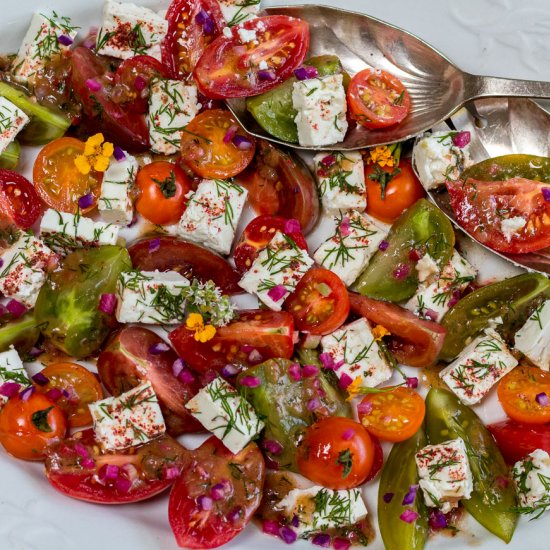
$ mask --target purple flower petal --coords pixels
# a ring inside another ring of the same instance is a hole
[[[289,367],[288,372],[290,377],[295,381],[299,381],[302,377],[302,373],[300,365],[298,363],[294,363]]]
[[[454,145],[460,148],[464,148],[465,147],[470,143],[471,139],[471,135],[469,131],[461,131],[452,136],[452,140]]]
[[[544,392],[543,392],[536,395],[536,400],[538,404],[545,407],[550,405],[550,399],[546,393]]]
[[[319,368],[315,365],[305,365],[302,369],[302,375],[307,378],[314,376],[316,376],[319,372]]]
[[[160,248],[160,238],[154,238],[156,239],[152,239],[149,243],[148,248],[149,253],[153,253],[158,251]]]
[[[312,544],[318,546],[326,548],[330,547],[331,541],[331,536],[325,533],[319,533],[314,536],[311,540]]]
[[[264,70],[259,70],[257,74],[260,81],[273,81],[276,79],[276,75],[275,71],[268,69]]]
[[[541,190],[543,197],[546,202],[550,202],[550,187],[543,187]]]
[[[12,298],[6,305],[7,310],[13,317],[18,318],[25,314],[28,311],[24,304]]]
[[[253,148],[254,144],[251,139],[245,136],[238,134],[232,138],[232,143],[240,150],[249,150]]]
[[[331,354],[324,352],[319,355],[319,359],[322,364],[323,367],[328,370],[333,370],[335,369],[335,365],[334,360]]]
[[[245,376],[239,381],[240,385],[251,388],[255,388],[261,385],[261,381],[258,377],[252,376]]]
[[[346,389],[352,384],[353,380],[347,373],[342,374],[342,375],[339,380],[339,384],[342,389]]]
[[[306,406],[307,410],[312,411],[314,411],[318,409],[321,405],[321,404],[320,400],[316,397],[314,397],[307,402]]]
[[[236,134],[239,129],[239,125],[231,125],[227,130],[223,138],[223,143],[228,144],[232,141]]]
[[[228,364],[223,367],[221,371],[221,375],[227,378],[230,378],[236,375],[239,371],[239,369],[234,365]]]
[[[315,78],[319,75],[318,71],[316,67],[304,65],[294,70],[294,74],[298,80],[302,81],[305,80]]]
[[[40,386],[44,386],[48,384],[50,380],[41,372],[39,372],[33,376],[32,377],[33,382],[34,382]]]
[[[288,234],[301,232],[301,229],[300,222],[296,219],[289,219],[285,221],[284,232]]]
[[[100,297],[98,308],[99,310],[108,315],[112,315],[115,311],[117,304],[117,298],[115,294],[111,293],[104,293]]]
[[[73,44],[73,40],[70,36],[66,35],[59,35],[57,38],[58,43],[64,46],[69,46]]]
[[[279,301],[280,300],[285,297],[288,292],[285,286],[283,285],[277,285],[273,287],[267,292],[268,297],[275,302]]]
[[[431,510],[429,514],[429,525],[432,530],[444,529],[448,526],[448,522],[446,516],[439,510]]]
[[[412,523],[418,519],[419,515],[416,511],[409,509],[407,509],[399,516],[401,520],[407,523]]]
[[[170,346],[167,343],[163,342],[159,342],[154,344],[149,347],[149,353],[153,355],[159,355],[163,353],[171,350]]]
[[[28,401],[32,395],[35,391],[35,387],[33,386],[29,386],[22,391],[20,395],[22,401]]]
[[[392,500],[394,496],[394,493],[388,492],[383,495],[383,499],[385,503],[390,503]]]
[[[113,154],[114,158],[118,161],[122,161],[123,160],[126,158],[126,155],[124,151],[121,147],[117,146],[114,146],[114,150]]]
[[[282,526],[279,530],[279,535],[282,540],[287,544],[291,544],[295,542],[297,539],[297,534],[290,527],[286,526]]]
[[[88,194],[81,196],[78,200],[78,206],[82,209],[87,209],[91,207],[94,203],[94,198],[92,194],[88,192]]]
[[[379,243],[378,248],[380,251],[384,251],[388,249],[389,245],[389,242],[385,240],[383,240]]]
[[[208,511],[212,509],[213,505],[213,501],[210,497],[205,495],[202,495],[197,498],[197,504],[199,505],[200,509],[204,511]]]
[[[402,505],[410,505],[414,503],[419,486],[419,485],[415,484],[417,485],[411,485],[407,493],[404,497],[402,503]]]

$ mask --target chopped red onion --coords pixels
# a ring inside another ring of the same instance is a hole
[[[338,537],[333,540],[333,548],[336,550],[347,550],[350,548],[351,544],[347,539],[345,539]]]
[[[432,530],[444,529],[448,526],[448,522],[446,516],[439,510],[432,509],[429,514],[429,525]]]
[[[64,46],[70,46],[72,43],[73,45],[73,40],[70,36],[66,35],[59,35],[57,38],[58,43]]]
[[[80,457],[85,458],[89,458],[90,454],[86,446],[79,442],[76,442],[73,447],[75,451]]]
[[[410,266],[407,264],[400,263],[394,270],[393,275],[394,278],[398,280],[402,280],[404,279],[409,275],[410,271]]]
[[[319,75],[317,68],[313,66],[304,65],[294,70],[294,74],[298,80],[302,81],[305,80],[315,78]]]
[[[331,541],[331,536],[325,533],[317,533],[311,540],[312,544],[318,546],[326,548],[330,547]]]
[[[239,125],[231,125],[227,130],[223,138],[223,143],[228,144],[232,141],[236,134],[239,129]]]
[[[319,372],[319,368],[315,365],[304,365],[304,366],[301,371],[303,376],[307,378],[314,376],[316,376]]]
[[[39,356],[43,353],[43,350],[37,347],[33,346],[29,351],[28,354],[31,358],[35,358]]]
[[[283,452],[284,448],[281,443],[275,440],[264,440],[262,444],[262,448],[266,451],[271,453],[275,455],[279,455]]]
[[[351,440],[355,435],[356,433],[354,429],[353,428],[349,428],[343,432],[342,435],[342,439],[343,439],[347,441]]]
[[[25,402],[28,401],[34,392],[35,391],[35,387],[33,386],[29,386],[22,391],[20,395],[21,400]]]
[[[83,468],[90,469],[94,469],[96,466],[94,459],[90,457],[86,457],[88,458],[83,458],[80,460],[80,464]]]
[[[183,383],[186,384],[191,384],[195,382],[195,377],[193,373],[187,368],[184,368],[180,373],[177,378]]]
[[[34,382],[40,386],[44,386],[48,384],[50,380],[41,372],[39,372],[33,376],[32,377],[33,382]]]
[[[294,530],[287,526],[282,526],[279,530],[279,535],[282,540],[287,544],[291,544],[295,542],[297,538],[297,534]]]
[[[121,472],[125,474],[128,479],[133,482],[134,481],[138,479],[139,475],[139,473],[137,469],[133,464],[129,463],[125,464],[121,467]]]
[[[134,88],[139,92],[143,91],[147,86],[148,83],[146,79],[141,75],[137,75],[134,81]]]
[[[248,137],[238,134],[232,138],[232,143],[240,150],[249,150],[253,148],[254,147],[254,143]]]
[[[264,458],[266,466],[268,469],[278,471],[280,466],[278,462],[268,455],[265,455]]]
[[[404,497],[402,501],[402,505],[409,505],[413,504],[416,498],[416,494],[420,485],[416,484],[410,486],[408,491]]]
[[[347,373],[343,373],[339,380],[339,384],[342,389],[347,389],[353,381],[353,380]]]
[[[268,69],[264,70],[259,70],[257,73],[258,77],[260,81],[272,81],[276,80],[276,75],[275,71]]]
[[[394,496],[394,493],[390,492],[383,494],[383,499],[385,503],[390,503],[392,500]]]
[[[380,251],[384,251],[388,249],[389,245],[389,242],[385,240],[383,240],[379,243],[378,248]]]
[[[261,385],[261,381],[258,377],[252,376],[244,376],[240,381],[241,385],[246,387],[253,388],[257,387]]]
[[[195,21],[202,26],[202,29],[205,35],[212,35],[215,31],[215,25],[212,19],[204,9],[201,9],[195,17]]]
[[[267,292],[267,294],[272,300],[276,302],[282,299],[288,292],[285,286],[283,285],[277,285],[273,287]]]
[[[148,249],[149,253],[153,253],[158,251],[160,248],[160,238],[155,238],[149,242]]]
[[[209,497],[205,495],[202,495],[197,498],[197,503],[201,510],[206,511],[211,510],[213,506],[213,500]]]
[[[274,536],[278,536],[279,532],[279,526],[278,522],[271,520],[264,520],[263,524],[262,525],[262,531],[266,534],[272,535]]]
[[[100,83],[95,80],[90,78],[91,79],[87,79],[85,83],[87,88],[91,91],[94,92],[100,91],[102,87]]]
[[[113,293],[105,293],[101,294],[98,307],[99,310],[108,315],[114,314],[118,301],[116,295]]]
[[[412,248],[409,252],[408,256],[411,261],[419,261],[424,255],[423,251],[416,248]]]
[[[118,146],[114,146],[114,148],[113,155],[116,160],[120,162],[126,158],[126,154],[122,148]]]
[[[546,202],[550,202],[550,187],[543,187],[541,190],[543,197],[543,198]]]
[[[221,375],[227,378],[229,378],[235,376],[239,371],[239,370],[236,366],[229,364],[223,367],[221,371]]]
[[[371,401],[369,400],[364,400],[358,404],[357,409],[358,413],[361,414],[367,415],[371,413],[373,409],[373,405]]]
[[[172,480],[178,478],[180,474],[180,469],[176,466],[172,466],[164,469],[164,476],[166,480]]]
[[[418,519],[419,515],[417,512],[411,509],[407,509],[399,516],[401,520],[407,523],[412,523]]]
[[[224,498],[226,493],[225,488],[225,486],[221,483],[217,483],[219,484],[214,485],[211,490],[210,492],[210,496],[214,502],[222,499]]]
[[[260,352],[256,349],[253,349],[248,356],[248,361],[255,364],[263,361],[263,357]]]
[[[319,355],[319,359],[321,362],[323,367],[328,370],[333,370],[335,369],[335,365],[334,360],[331,354],[324,352]]]
[[[64,395],[62,391],[58,388],[54,387],[49,390],[46,394],[46,396],[50,399],[55,402],[62,398]]]
[[[88,194],[81,196],[78,200],[78,206],[82,209],[86,209],[92,206],[94,202],[94,198],[92,194],[88,192]]]
[[[453,135],[452,140],[454,145],[460,148],[464,148],[465,147],[470,143],[471,139],[471,135],[469,131],[462,131]]]
[[[434,310],[430,308],[427,308],[423,313],[424,317],[425,317],[432,321],[436,322],[438,317],[438,313]]]
[[[345,216],[342,220],[339,227],[339,230],[342,237],[345,237],[350,235],[351,229],[350,221],[349,217]]]
[[[288,219],[285,223],[284,228],[284,232],[288,234],[295,233],[297,233],[301,231],[301,227],[300,222],[296,219]]]
[[[448,303],[449,308],[454,306],[461,298],[461,292],[459,289],[455,289],[452,293],[452,296]]]
[[[4,396],[8,398],[15,397],[13,396],[17,395],[21,387],[21,385],[15,382],[7,381],[0,385],[0,395]]]
[[[26,306],[20,302],[12,298],[6,305],[7,310],[13,317],[18,318],[25,314],[27,310]]]
[[[125,477],[119,476],[115,481],[115,488],[118,492],[123,493],[128,493],[130,490],[132,486],[132,482],[128,479]]]
[[[148,350],[150,354],[155,355],[159,355],[163,353],[171,350],[170,346],[167,343],[163,342],[159,342],[150,346]]]
[[[289,375],[294,381],[298,381],[301,380],[302,376],[301,368],[299,364],[298,363],[294,363],[289,367],[288,371]]]
[[[329,154],[322,158],[320,162],[324,167],[328,168],[332,166],[336,163],[336,159],[337,160],[335,156],[331,154]]]
[[[227,518],[231,523],[235,523],[241,518],[242,514],[242,508],[239,506],[237,506],[227,514]]]
[[[312,411],[314,411],[318,409],[321,405],[321,404],[320,400],[316,397],[314,397],[307,402],[306,406],[307,410]]]
[[[100,482],[112,481],[116,480],[119,476],[120,470],[119,466],[112,464],[104,464],[99,470],[97,475]]]
[[[536,395],[536,400],[538,404],[545,407],[549,405],[550,405],[550,399],[546,393],[544,392],[543,392]]]
[[[418,387],[419,381],[417,377],[407,377],[406,380],[406,385],[408,388],[415,389]]]
[[[175,360],[172,366],[172,372],[175,377],[178,377],[185,367],[185,365],[184,361],[180,358],[176,359],[178,360]]]
[[[296,528],[299,527],[299,523],[300,524],[298,516],[295,514],[294,514],[290,522],[290,524],[291,526]]]

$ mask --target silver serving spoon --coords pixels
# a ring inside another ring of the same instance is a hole
[[[550,82],[541,82],[477,76],[463,72],[443,55],[421,39],[406,31],[367,15],[326,6],[304,5],[266,8],[267,14],[282,14],[306,20],[309,24],[311,34],[310,55],[333,54],[339,57],[344,67],[352,75],[367,67],[380,68],[398,77],[408,89],[412,102],[411,114],[400,124],[391,128],[379,130],[367,130],[361,125],[349,130],[343,142],[329,146],[307,149],[330,150],[354,150],[403,140],[416,136],[448,118],[468,101],[476,98],[512,96],[519,97],[550,98]],[[232,99],[227,101],[228,106],[248,132],[256,136],[276,143],[302,149],[306,148],[280,141],[264,131],[246,109],[245,99]]]

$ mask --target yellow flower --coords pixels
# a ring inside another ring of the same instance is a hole
[[[359,394],[362,386],[363,381],[363,377],[361,376],[357,376],[353,381],[347,388],[346,391],[347,391],[349,395],[347,399],[347,401],[351,401],[355,396]]]
[[[212,325],[209,324],[205,325],[202,315],[198,313],[190,313],[186,321],[186,328],[195,331],[194,338],[195,340],[203,343],[209,341],[215,336],[216,332],[216,328]]]
[[[386,146],[379,146],[369,151],[370,156],[369,162],[377,164],[381,167],[387,166],[389,167],[393,167],[395,163],[395,160],[391,150]]]
[[[375,340],[379,341],[385,336],[391,335],[391,332],[381,325],[377,325],[372,329],[372,333],[375,339]]]
[[[105,172],[109,165],[110,159],[114,151],[114,147],[112,143],[104,142],[104,134],[98,133],[88,139],[85,144],[84,153],[76,157],[74,161],[77,168],[82,174],[86,175],[93,169],[98,172]]]

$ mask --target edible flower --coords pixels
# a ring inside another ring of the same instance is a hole
[[[368,160],[370,163],[377,164],[381,167],[394,167],[395,163],[395,160],[392,152],[388,146],[379,146],[369,151],[369,158]]]
[[[359,395],[363,382],[363,376],[359,375],[347,386],[346,391],[347,391],[349,395],[347,399],[347,401],[351,401],[358,393]]]
[[[114,152],[114,148],[113,144],[109,142],[105,142],[102,132],[92,136],[86,141],[85,146],[84,153],[76,157],[74,161],[77,168],[82,174],[86,175],[93,169],[98,172],[105,172],[109,166],[110,158]]]
[[[216,335],[216,330],[214,326],[209,324],[204,324],[202,315],[195,313],[190,313],[186,321],[186,328],[195,331],[194,338],[197,341],[204,343],[212,339]]]
[[[372,330],[372,334],[376,341],[380,341],[385,336],[391,335],[391,332],[383,326],[378,324]]]

